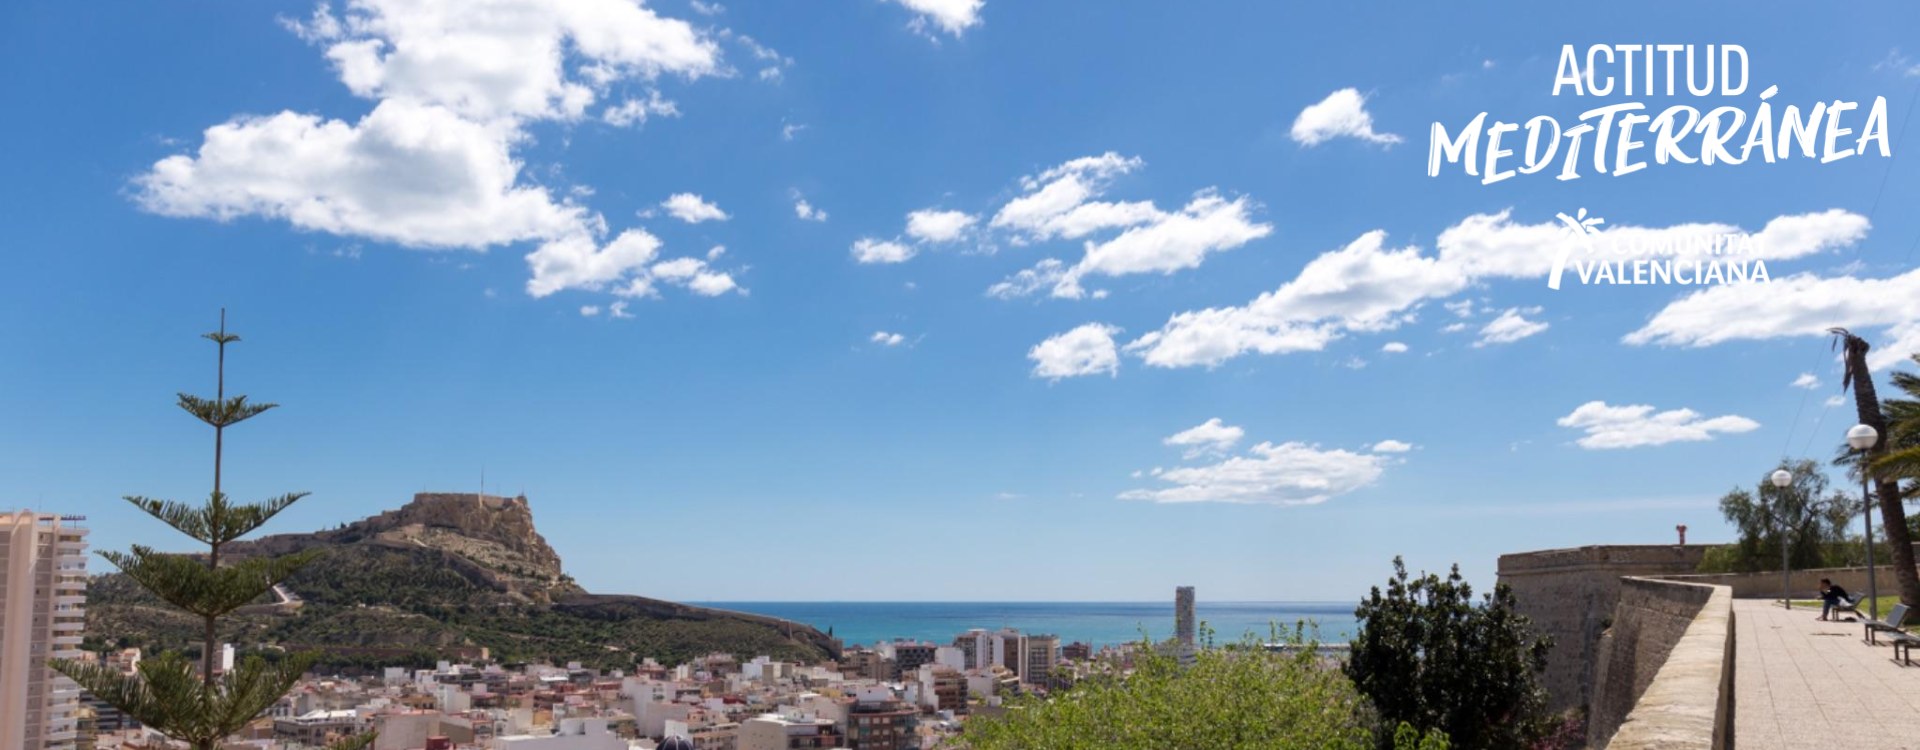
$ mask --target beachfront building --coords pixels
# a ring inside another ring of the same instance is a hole
[[[1025,640],[1026,644],[1019,671],[1022,681],[1032,685],[1050,686],[1055,667],[1059,665],[1060,640],[1057,635],[1028,635]]]
[[[49,658],[78,658],[84,624],[86,530],[78,524],[83,518],[23,511],[0,514],[0,750],[71,750],[78,736],[79,686],[46,665]]]

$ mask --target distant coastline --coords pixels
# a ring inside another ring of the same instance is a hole
[[[812,625],[850,645],[902,638],[947,644],[957,635],[971,628],[999,629],[1007,626],[1029,633],[1058,634],[1064,643],[1078,641],[1099,647],[1139,641],[1143,634],[1157,640],[1172,636],[1174,613],[1171,600],[1156,602],[777,602],[717,601],[689,602],[698,606],[776,617]],[[1196,606],[1198,618],[1215,632],[1216,641],[1235,641],[1250,631],[1264,641],[1275,624],[1290,631],[1302,619],[1318,627],[1320,642],[1345,643],[1356,629],[1353,602],[1198,602]]]

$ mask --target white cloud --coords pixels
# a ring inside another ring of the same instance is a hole
[[[594,317],[599,315],[601,311],[600,307],[596,305],[584,305],[579,308],[579,313],[584,317]]]
[[[1183,269],[1198,267],[1209,253],[1235,248],[1269,234],[1272,226],[1255,222],[1249,217],[1252,205],[1245,195],[1229,201],[1210,192],[1202,192],[1178,213],[1165,215],[1152,224],[1137,226],[1106,242],[1088,245],[1086,255],[1077,267],[1077,276],[1088,274],[1115,276],[1150,272],[1166,274]]]
[[[603,121],[617,127],[644,124],[650,116],[679,117],[681,113],[675,103],[665,99],[656,91],[650,91],[647,99],[628,99],[617,105],[608,107],[602,114]]]
[[[798,190],[791,190],[790,194],[794,202],[795,215],[802,221],[824,222],[828,220],[828,213],[815,207],[806,200]]]
[[[1828,397],[1825,401],[1823,405],[1830,408],[1833,407],[1841,406],[1848,403],[1847,399],[1838,395]]]
[[[1371,449],[1374,453],[1404,453],[1412,450],[1414,446],[1412,444],[1397,440],[1387,439],[1374,444]]]
[[[1810,390],[1816,389],[1820,384],[1819,379],[1814,375],[1810,373],[1802,373],[1789,385],[1792,387]]]
[[[1225,425],[1220,418],[1214,417],[1201,424],[1174,434],[1164,439],[1162,444],[1185,448],[1184,457],[1190,459],[1208,454],[1223,455],[1244,436],[1244,430],[1237,426]]]
[[[1315,146],[1337,137],[1350,137],[1383,145],[1399,144],[1402,139],[1397,135],[1374,132],[1371,115],[1363,108],[1367,98],[1353,87],[1334,91],[1325,99],[1302,110],[1292,125],[1291,136],[1293,140],[1307,146]]]
[[[697,194],[689,193],[676,193],[660,204],[668,214],[689,224],[695,224],[707,221],[727,221],[730,217],[715,204],[707,201]]]
[[[358,96],[442,106],[474,120],[575,118],[612,84],[624,80],[651,80],[666,72],[692,79],[722,71],[718,46],[684,21],[664,17],[631,0],[568,0],[560,3],[537,0],[354,0],[333,37],[309,39],[324,46],[342,82]]]
[[[1009,201],[996,213],[990,223],[993,228],[1020,232],[1033,241],[1059,237],[1073,239],[1104,229],[1129,226],[1153,219],[1156,213],[1150,203],[1089,203],[1090,199],[1102,196],[1115,177],[1141,168],[1145,164],[1139,157],[1123,157],[1112,151],[1096,156],[1077,158],[1021,181],[1025,194]]]
[[[1164,326],[1125,345],[1126,351],[1160,367],[1214,366],[1246,353],[1277,354],[1319,350],[1348,332],[1390,330],[1406,322],[1419,305],[1459,293],[1475,282],[1501,278],[1539,278],[1547,276],[1566,232],[1558,222],[1527,225],[1513,223],[1510,211],[1471,216],[1439,233],[1436,255],[1423,254],[1419,247],[1387,248],[1384,231],[1371,231],[1344,247],[1313,258],[1294,279],[1242,306],[1213,308],[1176,313]],[[1773,241],[1771,253],[1784,257],[1802,255],[1856,241],[1865,223],[1856,216],[1830,212],[1781,217],[1767,224]],[[1686,224],[1663,228],[1617,226],[1602,233],[1608,239],[1655,246],[1739,230],[1729,225]],[[1545,330],[1546,323],[1527,319],[1516,309],[1483,326],[1480,346],[1507,342]],[[1690,343],[1698,315],[1681,322],[1656,320],[1629,342]],[[1072,269],[1035,267],[1032,273],[1010,278],[994,289],[1009,288],[1009,294],[1048,283],[1060,289],[1074,280]],[[1854,297],[1865,321],[1920,320],[1920,298],[1910,294],[1869,314],[1861,297]],[[1712,294],[1751,294],[1754,305],[1773,299],[1781,283],[1715,287]],[[1476,313],[1472,299],[1444,303],[1447,310],[1464,319]],[[1442,326],[1443,333],[1467,330],[1464,321]],[[1768,312],[1771,316],[1792,315],[1792,306]],[[1920,349],[1920,324],[1909,333]],[[1808,324],[1823,331],[1831,322]],[[1894,360],[1883,354],[1878,368]],[[1920,275],[1909,284],[1920,289]],[[1717,329],[1699,335],[1721,335]]]
[[[953,210],[924,209],[911,212],[907,215],[906,234],[922,242],[945,243],[960,239],[976,222],[976,217],[961,211]]]
[[[1027,356],[1036,363],[1032,375],[1055,381],[1065,378],[1105,373],[1111,376],[1117,374],[1119,362],[1118,352],[1113,336],[1121,330],[1109,325],[1090,323],[1051,337],[1031,348]]]
[[[905,336],[899,333],[883,331],[876,331],[869,338],[869,342],[880,344],[887,347],[893,347],[903,344],[906,340]]]
[[[1541,333],[1550,328],[1548,323],[1526,319],[1524,314],[1538,314],[1541,308],[1534,307],[1523,310],[1518,308],[1508,308],[1480,329],[1480,338],[1472,345],[1477,348],[1493,345],[1509,343]]]
[[[297,228],[426,248],[475,248],[584,232],[595,219],[583,208],[556,200],[542,187],[519,184],[519,164],[508,151],[512,134],[459,117],[445,108],[388,100],[355,123],[287,112],[263,118],[242,118],[208,128],[197,154],[166,157],[134,181],[140,206],[159,215],[229,220],[249,215],[283,219]]]
[[[1586,435],[1575,441],[1580,447],[1596,450],[1655,446],[1678,442],[1710,441],[1715,435],[1750,432],[1760,425],[1751,419],[1735,415],[1707,418],[1689,409],[1678,409],[1655,413],[1654,407],[1646,405],[1611,406],[1602,401],[1591,401],[1578,407],[1568,415],[1557,420],[1558,425],[1584,431]]]
[[[1773,280],[1769,283],[1719,285],[1696,291],[1667,304],[1641,328],[1622,337],[1627,344],[1704,347],[1734,341],[1810,336],[1825,337],[1830,327],[1845,327],[1861,333],[1867,329],[1883,329],[1882,336],[1867,338],[1875,344],[1868,357],[1869,367],[1878,371],[1901,363],[1920,348],[1920,268],[1886,279],[1863,279],[1850,276],[1823,278],[1807,272]]]
[[[684,287],[702,296],[718,296],[738,288],[736,283],[729,274],[712,271],[704,260],[696,258],[677,258],[655,264],[650,268],[651,278],[658,281]]]
[[[1401,342],[1396,341],[1386,343],[1381,347],[1381,351],[1385,353],[1406,353],[1409,349],[1408,345]]]
[[[657,287],[662,284],[684,288],[703,296],[717,296],[739,288],[729,273],[713,270],[700,258],[678,258],[656,262],[660,241],[644,229],[628,229],[606,245],[600,247],[590,235],[578,234],[547,242],[526,257],[533,273],[527,284],[527,292],[538,299],[566,289],[608,290],[620,296],[649,297],[657,295]]]
[[[981,23],[980,11],[984,5],[984,0],[892,0],[913,11],[916,16],[909,26],[918,32],[925,33],[926,26],[929,22],[955,37],[960,37],[965,30]]]
[[[133,180],[140,205],[158,214],[227,220],[250,215],[280,219],[298,228],[390,242],[409,247],[478,249],[519,242],[540,243],[526,258],[534,276],[526,283],[529,294],[541,297],[569,287],[650,293],[652,276],[644,264],[655,256],[659,242],[644,232],[624,232],[600,247],[609,232],[603,217],[573,202],[594,194],[588,185],[556,190],[522,182],[514,148],[531,141],[525,126],[539,120],[577,121],[622,83],[648,84],[667,73],[687,80],[726,73],[717,44],[683,21],[665,18],[633,0],[353,0],[341,16],[322,3],[307,20],[281,22],[308,43],[320,46],[347,90],[378,103],[354,123],[291,112],[237,119],[207,129],[197,153],[167,157]],[[649,116],[676,116],[678,108],[647,85],[648,96],[605,108],[600,117],[615,125],[636,125]],[[696,292],[711,293],[732,281],[726,273],[710,272],[684,280]]]
[[[1264,442],[1252,447],[1245,455],[1230,457],[1210,465],[1174,468],[1156,474],[1158,479],[1172,486],[1153,489],[1136,489],[1122,493],[1119,498],[1167,503],[1219,502],[1245,504],[1299,505],[1316,504],[1375,483],[1389,460],[1385,456],[1364,454],[1341,450],[1322,450],[1315,446],[1293,441],[1277,445]]]
[[[781,140],[790,142],[794,140],[799,133],[807,129],[808,125],[801,123],[783,123],[781,130]]]
[[[1128,344],[1126,349],[1155,367],[1214,366],[1246,352],[1272,354],[1319,350],[1347,330],[1374,331],[1397,327],[1401,313],[1421,300],[1453,294],[1466,286],[1467,279],[1434,258],[1422,255],[1419,247],[1385,248],[1385,232],[1369,232],[1341,249],[1325,253],[1309,262],[1295,279],[1241,307],[1213,308],[1176,314],[1162,328]]]
[[[918,251],[912,246],[893,241],[879,240],[871,238],[861,238],[851,245],[850,252],[856,261],[863,264],[891,264],[904,262],[912,258]]]
[[[702,0],[690,0],[690,8],[701,15],[712,16],[718,15],[725,12],[725,7],[719,3],[702,2]]]

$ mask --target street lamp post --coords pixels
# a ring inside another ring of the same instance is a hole
[[[1776,509],[1775,517],[1779,519],[1780,539],[1782,552],[1783,592],[1783,605],[1786,609],[1791,610],[1790,583],[1789,543],[1788,528],[1784,514],[1776,511],[1783,506],[1784,494],[1793,481],[1793,475],[1784,468],[1770,474],[1771,483],[1779,490],[1773,505]]]
[[[1869,487],[1868,451],[1878,440],[1878,432],[1867,424],[1858,424],[1848,430],[1846,439],[1849,446],[1860,453],[1861,459],[1860,469],[1862,482],[1863,510],[1866,532],[1866,552],[1868,572],[1868,594],[1870,602],[1870,616],[1878,621],[1877,589],[1876,572],[1872,524],[1873,504]]]

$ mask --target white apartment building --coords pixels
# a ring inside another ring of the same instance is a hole
[[[77,658],[85,624],[86,530],[78,524],[84,518],[22,511],[0,513],[0,750],[71,750],[76,742],[80,687],[46,666],[48,658]]]

